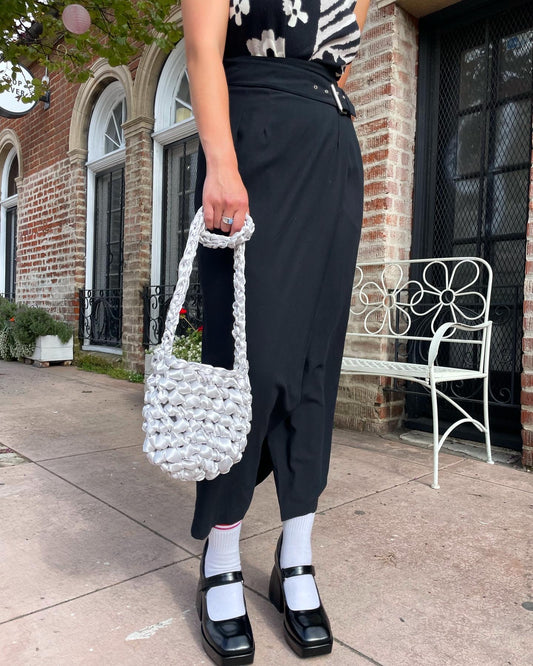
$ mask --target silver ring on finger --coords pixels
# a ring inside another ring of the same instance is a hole
[[[221,219],[222,222],[230,226],[232,225],[234,220],[233,219],[232,217],[222,216]]]

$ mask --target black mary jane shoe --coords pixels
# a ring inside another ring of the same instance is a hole
[[[205,577],[204,568],[204,563],[207,546],[206,542],[200,565],[200,577],[198,585],[196,604],[201,624],[202,641],[205,652],[217,666],[239,666],[253,663],[255,646],[251,627],[247,613],[242,616],[226,620],[214,621],[208,616],[206,597],[208,590],[214,587],[243,581],[242,572],[231,572]]]
[[[283,584],[284,580],[293,576],[309,574],[316,575],[313,565],[304,565],[282,569],[279,563],[282,539],[280,535],[277,546],[275,558],[275,564],[270,578],[269,593],[270,600],[280,613],[284,613],[284,630],[287,643],[298,656],[304,658],[328,654],[332,651],[333,639],[329,620],[321,602],[318,608],[310,610],[301,610],[295,611],[290,609],[286,601]]]

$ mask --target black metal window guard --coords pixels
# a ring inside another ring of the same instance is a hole
[[[78,333],[80,344],[114,347],[120,347],[122,335],[122,289],[105,289],[91,290],[79,289],[79,304],[80,308]]]
[[[151,285],[145,287],[143,291],[143,310],[144,314],[143,331],[143,345],[146,350],[160,343],[162,335],[164,331],[166,315],[174,292],[174,285]],[[202,301],[199,284],[191,281],[184,306],[187,312],[186,319],[181,320],[176,332],[177,335],[184,335],[192,328],[198,328],[202,322]]]

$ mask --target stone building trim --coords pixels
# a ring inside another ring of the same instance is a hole
[[[104,59],[99,59],[90,67],[93,75],[89,80],[80,87],[73,106],[69,137],[69,152],[78,149],[88,150],[88,133],[95,103],[97,99],[107,85],[114,81],[119,81],[122,85],[126,100],[127,118],[131,117],[133,106],[133,84],[130,71],[126,66],[112,67]]]
[[[16,133],[9,129],[5,129],[0,134],[0,257],[2,260],[0,263],[0,295],[6,292],[6,278],[3,261],[6,260],[7,244],[7,232],[6,228],[7,220],[7,210],[18,206],[18,190],[22,181],[21,174],[22,165],[20,143]],[[19,175],[16,180],[17,186],[17,193],[10,196],[8,194],[8,188],[9,174],[15,159],[17,160]]]
[[[153,201],[151,242],[152,246],[151,269],[151,284],[159,284],[160,278],[162,235],[163,201],[163,168],[164,146],[197,133],[195,118],[177,123],[172,122],[171,115],[177,85],[186,67],[184,40],[180,40],[166,61],[160,75],[154,102],[153,167],[153,190],[152,195]]]

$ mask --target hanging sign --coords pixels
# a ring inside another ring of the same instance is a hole
[[[21,97],[26,94],[32,89],[31,84],[33,77],[29,71],[22,66],[19,66],[21,71],[17,73],[10,88],[0,93],[0,116],[11,118],[15,118],[20,117],[30,112],[38,101],[23,102]],[[12,80],[13,70],[11,63],[2,61],[0,64],[0,80],[8,77]]]

